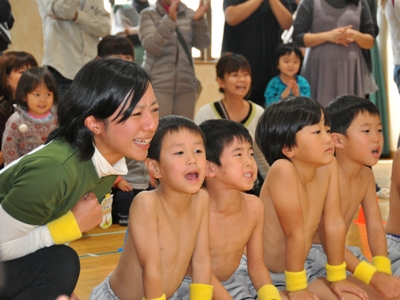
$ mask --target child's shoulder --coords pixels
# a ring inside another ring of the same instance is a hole
[[[268,177],[268,175],[275,176],[284,176],[294,172],[296,172],[295,166],[293,164],[290,160],[286,159],[278,159],[271,165],[269,170],[267,174]]]
[[[133,200],[132,202],[132,206],[130,207],[133,207],[137,209],[155,209],[156,206],[159,201],[159,199],[154,189],[150,191],[143,191],[136,195]]]
[[[263,204],[261,200],[258,196],[252,195],[253,194],[242,193],[243,198],[248,208],[253,209],[255,209],[257,212],[259,209],[263,209]]]

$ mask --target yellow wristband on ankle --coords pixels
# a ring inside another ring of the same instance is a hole
[[[210,300],[212,299],[213,291],[213,286],[211,285],[206,284],[192,283],[189,287],[190,292],[189,293],[189,299],[192,300]]]
[[[151,299],[147,299],[144,297],[141,299],[143,300],[166,300],[166,295],[164,294],[161,295],[163,296],[156,298]]]
[[[296,272],[285,271],[285,277],[286,287],[287,291],[292,292],[294,292],[300,290],[306,289],[308,284],[307,279],[306,271],[303,269],[302,271]]]
[[[82,234],[77,223],[73,214],[70,210],[68,213],[57,219],[48,223],[47,227],[55,244],[64,244],[72,241],[82,237]]]
[[[353,274],[356,278],[362,281],[367,284],[369,284],[371,279],[374,274],[374,273],[378,271],[376,267],[365,261],[361,261],[357,266]]]
[[[382,272],[387,274],[392,275],[391,262],[389,258],[385,256],[374,256],[372,260],[373,265],[377,268],[379,272]]]
[[[326,264],[327,280],[330,282],[335,282],[340,281],[346,279],[346,264],[344,261],[342,264],[333,266],[328,264],[329,263]]]
[[[261,300],[281,300],[281,298],[278,290],[274,285],[270,284],[267,284],[263,286],[258,290],[258,299]]]

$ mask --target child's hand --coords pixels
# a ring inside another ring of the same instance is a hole
[[[210,6],[210,0],[200,0],[198,9],[195,12],[193,16],[193,21],[196,21],[202,18],[207,11]]]
[[[351,282],[347,280],[343,280],[335,282],[334,282],[330,284],[330,286],[331,290],[335,293],[340,300],[345,300],[345,298],[342,293],[345,292],[353,294],[357,296],[362,300],[368,300],[369,298],[366,292],[356,285]]]
[[[385,296],[391,299],[398,299],[400,296],[400,278],[380,272],[375,272],[371,279],[370,284],[372,285]]]
[[[121,190],[125,192],[128,192],[133,190],[132,186],[125,180],[123,178],[119,183],[118,181],[117,187]]]
[[[290,300],[319,300],[319,298],[318,297],[307,290],[305,289],[306,290],[301,290],[294,292],[290,292],[288,295]]]
[[[292,94],[295,96],[300,96],[300,93],[298,85],[296,81],[297,80],[290,80],[290,85]]]
[[[176,22],[177,20],[177,9],[179,5],[180,1],[181,0],[172,0],[171,3],[169,10],[169,15],[170,19],[171,19]]]
[[[289,96],[291,92],[291,85],[289,84],[282,93],[281,95],[281,99],[283,99]]]

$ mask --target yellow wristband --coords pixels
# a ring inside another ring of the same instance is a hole
[[[64,244],[80,238],[82,235],[73,213],[70,211],[58,219],[57,219],[48,223],[47,227],[55,244]]]
[[[270,284],[265,284],[265,285],[261,287],[258,291],[258,299],[261,300],[281,300],[281,298],[278,290],[274,285]]]
[[[392,275],[391,262],[389,258],[385,256],[374,256],[372,260],[373,265],[377,268],[379,272],[382,272],[387,274]]]
[[[189,287],[190,292],[189,293],[189,299],[192,300],[211,300],[213,295],[213,286],[211,285],[206,284],[192,283]]]
[[[303,270],[299,272],[294,272],[286,271],[285,269],[285,277],[286,287],[287,291],[292,292],[298,291],[299,290],[303,290],[307,288],[307,283],[308,285],[306,272],[303,268]]]
[[[161,297],[150,299],[153,300],[166,300],[166,295],[164,294],[163,293]],[[147,298],[143,297],[142,300],[151,300],[149,299],[145,299]]]
[[[362,281],[367,284],[369,284],[371,279],[375,272],[377,272],[377,268],[374,266],[365,261],[361,261],[356,268],[353,274],[356,278]]]
[[[346,264],[344,261],[342,264],[333,266],[328,264],[329,263],[326,264],[327,280],[330,282],[335,282],[346,279]]]

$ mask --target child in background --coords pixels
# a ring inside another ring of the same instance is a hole
[[[207,167],[205,185],[210,198],[210,248],[213,274],[212,283],[214,287],[213,299],[257,299],[251,295],[246,280],[246,260],[251,280],[258,291],[258,299],[263,300],[270,299],[281,299],[278,291],[271,283],[269,272],[264,262],[262,232],[264,220],[263,207],[262,203],[257,196],[242,193],[252,187],[257,171],[257,167],[254,158],[253,141],[248,131],[242,124],[229,120],[209,120],[199,124],[205,136]],[[188,287],[191,280],[189,273],[173,299],[189,299]],[[246,250],[247,258],[243,255]]]
[[[341,213],[338,180],[338,172],[330,130],[330,121],[323,107],[313,99],[304,97],[289,97],[267,107],[257,126],[256,141],[271,166],[261,191],[260,198],[264,204],[265,221],[263,233],[265,263],[270,271],[273,284],[280,290],[285,290],[290,299],[316,299],[315,296],[322,300],[333,299],[354,299],[359,297],[364,300],[368,299],[366,293],[354,284],[346,280],[346,265],[344,261],[345,235],[345,224]],[[318,233],[324,233],[323,242],[328,255],[327,278],[318,277],[308,265],[307,260],[313,239],[319,227],[324,229]]]
[[[262,107],[251,101],[244,99],[249,93],[251,85],[251,71],[250,66],[246,58],[239,54],[229,52],[222,55],[216,66],[217,81],[220,87],[219,91],[225,95],[222,100],[207,104],[201,107],[194,119],[197,125],[206,120],[213,119],[226,119],[238,122],[244,125],[248,130],[254,141],[256,127],[259,119],[264,111]],[[254,143],[254,155],[257,163],[259,175],[256,178],[255,186],[249,192],[258,196],[260,188],[269,168],[268,164],[258,147]]]
[[[390,260],[387,255],[388,251],[379,206],[376,199],[375,188],[375,181],[372,169],[366,166],[374,166],[378,161],[381,154],[383,144],[382,125],[377,107],[369,100],[352,95],[337,96],[326,108],[332,123],[331,129],[338,167],[341,210],[345,223],[347,233],[360,204],[365,214],[368,244],[373,256],[372,265],[367,260],[361,253],[360,248],[354,246],[345,248],[345,261],[348,269],[352,274],[348,279],[357,284],[366,291],[371,299],[397,299],[400,295],[400,279],[391,276]],[[326,262],[326,256],[321,244],[320,234],[316,234],[308,262],[312,266],[314,273],[325,276],[324,266]]]
[[[115,57],[120,58],[124,60],[130,61],[134,61],[135,57],[134,48],[130,40],[124,36],[116,35],[108,35],[101,40],[98,44],[98,57]]]
[[[130,210],[130,218],[128,228],[128,236],[116,269],[98,286],[93,289],[90,299],[94,300],[113,299],[125,299],[140,300],[144,299],[163,300],[168,299],[179,287],[189,266],[192,272],[193,282],[190,287],[190,300],[211,300],[212,294],[211,278],[212,274],[209,246],[209,219],[210,211],[208,194],[201,188],[206,172],[206,160],[203,134],[199,127],[192,121],[183,117],[172,115],[160,119],[158,128],[151,141],[146,162],[151,173],[160,182],[156,190],[140,192],[132,203]]]
[[[286,44],[281,44],[276,48],[274,61],[278,70],[280,71],[280,74],[271,79],[268,84],[264,94],[265,98],[265,106],[267,106],[289,96],[298,96],[311,97],[310,86],[306,79],[298,74],[300,70],[303,59],[303,55],[300,49],[294,43],[290,43]]]
[[[31,151],[44,143],[51,131],[57,127],[57,119],[54,105],[58,104],[58,95],[55,81],[52,75],[47,69],[40,67],[32,67],[23,73],[18,83],[15,100],[17,104],[15,111],[8,120],[4,131],[1,151],[3,152],[6,165]]]

